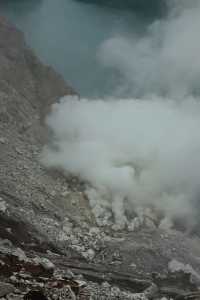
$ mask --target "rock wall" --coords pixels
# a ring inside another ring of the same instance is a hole
[[[59,216],[59,208],[56,208],[55,199],[59,198],[57,195],[49,196],[56,188],[62,191],[65,185],[65,179],[61,176],[56,176],[56,179],[41,166],[39,159],[41,148],[47,137],[47,133],[44,124],[44,117],[49,109],[51,104],[56,101],[62,96],[68,94],[74,94],[73,89],[67,85],[60,75],[57,74],[52,68],[41,63],[39,59],[35,56],[32,50],[26,45],[23,34],[7,21],[4,17],[0,17],[0,196],[2,211],[6,212],[10,215],[13,222],[18,221],[18,225],[23,224],[17,235],[17,226],[12,226],[15,231],[15,237],[10,238],[14,240],[21,240],[20,236],[20,232],[28,224],[38,229],[40,233],[46,233],[48,237],[44,216],[56,215],[56,211]],[[8,221],[5,216],[2,216],[1,224],[5,223],[11,226],[12,222]],[[62,208],[60,208],[61,215],[63,216]],[[2,224],[1,232],[3,235],[3,226]]]

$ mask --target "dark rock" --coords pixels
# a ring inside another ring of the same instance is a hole
[[[147,0],[149,1],[143,0],[125,0],[127,1],[119,0],[101,0],[103,1],[97,0],[78,0],[80,1],[94,4],[101,5],[114,8],[127,10],[132,11],[136,13],[138,13],[147,17],[151,17],[153,18],[163,16],[167,11],[167,1],[165,0]]]
[[[25,296],[24,294],[24,300],[47,300],[47,297],[42,293],[44,292],[40,291],[35,290],[37,291],[32,291],[28,292]]]
[[[3,297],[11,293],[15,290],[15,287],[12,285],[8,283],[0,282],[0,297]]]

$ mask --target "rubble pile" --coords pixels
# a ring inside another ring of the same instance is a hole
[[[87,272],[93,267],[89,264],[85,266],[85,277],[82,275],[84,268],[79,262],[79,267],[74,274],[70,268],[65,266],[70,263],[67,258],[49,251],[42,255],[31,250],[28,254],[20,248],[16,248],[9,240],[0,240],[0,299],[15,300],[59,300],[63,299],[84,300],[100,300],[112,299],[130,300],[173,299],[178,300],[200,299],[200,286],[199,275],[195,272],[191,266],[186,266],[176,261],[171,261],[165,274],[152,273],[149,279],[137,279],[130,275],[120,273],[112,272],[104,274],[101,270],[97,268],[100,275],[92,278],[91,273]]]

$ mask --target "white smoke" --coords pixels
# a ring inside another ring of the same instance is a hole
[[[105,41],[100,50],[99,57],[106,66],[113,67],[119,71],[124,78],[123,85],[118,88],[123,91],[140,97],[144,97],[150,94],[180,98],[190,95],[199,91],[200,63],[199,55],[200,51],[200,41],[199,37],[200,21],[200,1],[178,1],[179,9],[173,9],[172,14],[167,19],[155,22],[148,28],[147,34],[140,38],[128,37],[118,37]]]
[[[96,191],[91,202],[93,208],[100,197],[104,209],[112,209],[116,223],[124,225],[128,214],[141,206],[153,206],[162,211],[170,218],[187,216],[192,217],[194,204],[199,197],[200,159],[200,102],[197,96],[200,76],[200,40],[197,33],[200,28],[200,5],[195,2],[187,8],[183,0],[183,5],[174,11],[167,20],[156,22],[149,28],[147,36],[137,39],[117,37],[105,42],[100,51],[100,56],[105,64],[118,69],[124,77],[123,89],[140,97],[136,99],[116,99],[112,98],[88,100],[84,99],[79,100],[74,97],[65,97],[52,107],[52,112],[46,120],[54,136],[52,145],[45,148],[43,152],[43,161],[49,166],[62,168],[67,173],[71,173],[79,176],[91,184]]]

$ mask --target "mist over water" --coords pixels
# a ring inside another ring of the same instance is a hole
[[[200,3],[191,0],[189,4],[182,1],[182,7],[176,5],[168,18],[153,22],[148,28],[146,34],[138,37],[133,35],[128,37],[119,35],[105,41],[101,47],[99,55],[104,65],[112,67],[118,70],[123,78],[120,85],[121,93],[136,96],[142,98],[149,95],[156,94],[157,96],[179,98],[181,100],[185,97],[199,94],[200,63],[199,59],[200,41],[198,35],[198,31],[200,28]]]
[[[44,62],[55,67],[65,78],[81,95],[89,97],[97,97],[112,94],[112,91],[119,82],[119,75],[117,71],[115,72],[108,67],[103,67],[97,56],[98,49],[102,42],[112,37],[116,34],[120,34],[124,35],[133,31],[140,32],[144,30],[146,21],[144,17],[138,17],[134,11],[123,10],[90,4],[87,4],[81,1],[69,0],[22,0],[18,1],[14,0],[0,0],[0,9],[1,13],[6,15],[10,20],[18,25],[24,33],[28,42]]]
[[[50,145],[46,146],[42,155],[43,162],[48,166],[62,169],[65,173],[78,175],[89,184],[88,196],[92,208],[98,220],[103,220],[102,224],[112,219],[121,227],[127,226],[130,218],[142,208],[153,208],[170,220],[181,218],[187,219],[187,225],[192,226],[197,222],[196,209],[199,205],[200,151],[200,108],[199,89],[200,67],[200,41],[198,35],[200,27],[200,1],[172,0],[168,1],[169,10],[166,16],[160,19],[143,17],[138,13],[125,10],[121,11],[101,6],[85,4],[80,1],[61,1],[45,0],[35,5],[29,16],[15,19],[21,27],[27,25],[26,33],[33,32],[27,37],[43,59],[57,67],[78,89],[83,98],[65,97],[52,107],[52,112],[47,118],[47,124],[51,130],[53,138]],[[38,25],[33,30],[33,24],[36,20]]]

